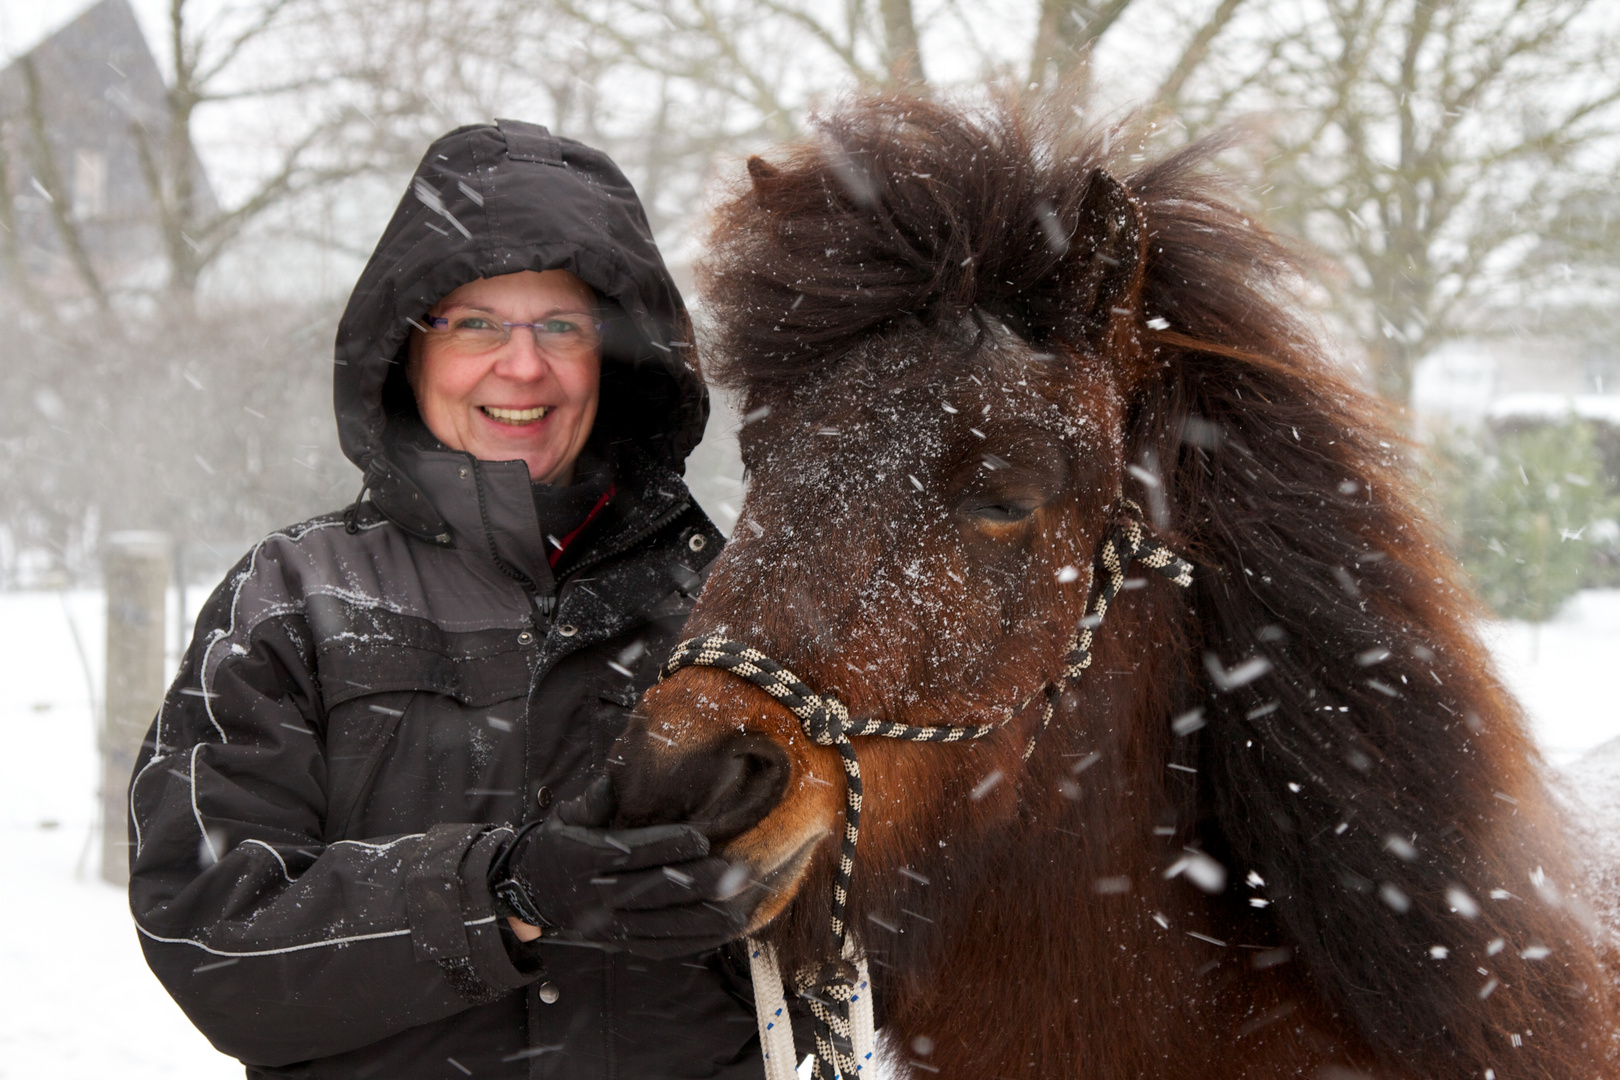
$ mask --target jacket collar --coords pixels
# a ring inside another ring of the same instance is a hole
[[[526,465],[519,461],[487,461],[416,438],[391,438],[387,454],[374,457],[366,474],[372,501],[386,517],[417,538],[440,546],[455,547],[527,579],[541,596],[554,595],[556,587]],[[616,494],[587,535],[570,548],[561,570],[624,543],[691,502],[683,481],[633,443],[624,442],[612,448],[618,472]]]

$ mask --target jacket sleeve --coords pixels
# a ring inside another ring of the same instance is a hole
[[[149,965],[197,1027],[221,1050],[250,1064],[276,1066],[343,1052],[501,996],[537,977],[517,969],[507,953],[484,877],[506,831],[479,824],[439,824],[419,834],[327,843],[322,838],[328,798],[325,731],[311,629],[295,575],[263,544],[228,578],[204,608],[193,641],[144,745],[130,786],[131,907]]]

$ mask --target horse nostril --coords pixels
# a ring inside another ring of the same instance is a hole
[[[760,734],[741,734],[713,748],[681,758],[672,768],[658,769],[655,776],[634,768],[620,771],[617,780],[620,796],[620,823],[631,825],[680,822],[695,826],[717,845],[749,830],[769,813],[785,792],[790,770],[786,752],[772,740]]]
[[[706,799],[693,815],[693,822],[716,844],[745,832],[764,818],[780,799],[786,787],[789,771],[787,756],[780,746],[765,736],[745,733],[729,742],[711,760],[712,771]]]

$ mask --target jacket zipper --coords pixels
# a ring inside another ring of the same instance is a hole
[[[681,499],[672,507],[614,547],[595,553],[568,570],[564,576],[556,579],[556,588],[554,594],[541,596],[537,586],[529,576],[512,568],[517,573],[519,582],[528,594],[531,602],[531,620],[539,637],[544,638],[547,634],[547,625],[555,614],[564,585],[582,572],[631,549],[649,536],[663,528],[691,506],[691,499]],[[538,620],[544,618],[545,624]]]
[[[589,558],[570,570],[567,575],[557,580],[556,595],[547,598],[553,613],[556,609],[564,583],[582,571],[625,552],[666,526],[692,505],[690,498],[682,500],[620,543]],[[537,688],[561,660],[572,650],[564,649],[543,662],[532,674],[525,700],[525,717],[528,709],[527,703]],[[523,756],[525,820],[529,812],[528,808],[534,778],[530,770],[531,762],[529,736],[529,726],[525,723]],[[537,644],[545,639],[544,629],[536,622]],[[537,590],[529,580],[528,588],[538,607]]]
[[[537,643],[544,640],[547,635],[549,621],[555,610],[557,601],[555,596],[541,596],[537,586],[527,574],[512,568],[511,574],[526,594],[530,603],[529,619],[535,633]]]
[[[690,498],[679,501],[667,511],[614,547],[595,553],[568,570],[565,576],[558,580],[558,594],[560,595],[562,585],[584,571],[625,552],[666,526],[691,506]]]
[[[555,612],[564,583],[573,579],[580,573],[629,550],[670,523],[691,506],[691,500],[686,498],[617,545],[594,555],[569,570],[557,583],[557,594],[552,597],[540,598],[549,602],[551,610],[548,615]],[[566,649],[552,657],[536,670],[531,678],[530,693],[544,679],[560,660],[573,650]],[[540,640],[545,638],[544,628],[536,624]]]

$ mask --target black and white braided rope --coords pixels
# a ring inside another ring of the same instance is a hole
[[[852,721],[847,706],[835,696],[818,694],[793,673],[757,649],[713,633],[682,641],[666,661],[660,679],[689,667],[710,667],[728,671],[758,686],[798,717],[808,738],[820,745],[837,749],[846,775],[845,823],[834,883],[830,925],[841,956],[851,952],[846,912],[858,841],[862,798],[862,777],[851,737],[877,736],[916,742],[946,743],[983,738],[999,728],[1001,724],[915,726],[874,718]],[[1094,633],[1116,596],[1127,587],[1127,566],[1136,561],[1185,588],[1192,583],[1192,565],[1147,533],[1135,504],[1125,500],[1125,515],[1097,552],[1097,588],[1058,677],[1046,684],[1041,724],[1025,750],[1026,760],[1034,750],[1037,735],[1051,722],[1058,694],[1090,666]],[[822,971],[802,971],[794,978],[814,1017],[815,1059],[812,1075],[816,1080],[854,1080],[871,1063],[858,1060],[852,1040],[850,1001],[855,987],[845,979],[825,976]]]
[[[1023,755],[1026,760],[1033,754],[1039,734],[1049,725],[1054,714],[1056,701],[1065,686],[1077,680],[1091,664],[1094,634],[1113,601],[1128,586],[1127,569],[1133,561],[1156,571],[1181,588],[1192,585],[1192,565],[1148,533],[1140,517],[1140,508],[1133,502],[1124,499],[1125,515],[1102,545],[1096,556],[1097,572],[1094,583],[1097,587],[1086,615],[1080,622],[1060,676],[1046,685],[1041,723],[1027,745]]]

